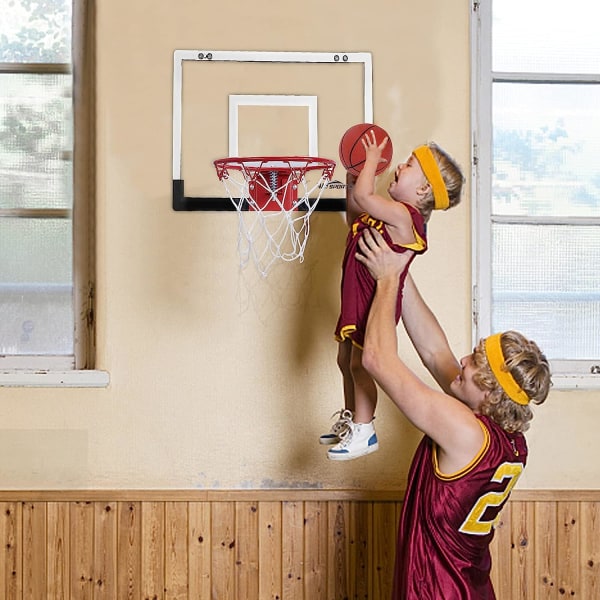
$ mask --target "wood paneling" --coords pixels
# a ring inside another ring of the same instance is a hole
[[[191,600],[340,600],[345,599],[386,600],[390,598],[398,520],[402,504],[401,493],[311,490],[225,491],[114,491],[0,492],[0,597],[7,600]],[[573,597],[588,599],[600,597],[600,492],[547,491],[516,493],[502,512],[492,545],[493,565],[492,577],[498,600],[537,600]]]

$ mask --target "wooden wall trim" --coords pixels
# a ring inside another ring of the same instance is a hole
[[[0,600],[207,600],[346,600],[353,598],[390,600],[398,523],[402,508],[402,491],[281,489],[283,490],[10,490],[0,491]],[[498,600],[556,600],[564,597],[591,600],[600,597],[600,490],[525,490],[516,492],[501,513],[491,547],[493,583]]]
[[[21,490],[0,490],[0,501],[6,502],[21,501],[33,502],[60,501],[81,501],[100,502],[104,501],[209,502],[252,501],[335,501],[400,502],[404,497],[404,490],[356,490],[296,488],[292,489],[276,489],[173,490],[121,489]],[[600,501],[600,489],[565,490],[514,490],[511,496],[511,501],[527,502],[560,501],[595,502]]]

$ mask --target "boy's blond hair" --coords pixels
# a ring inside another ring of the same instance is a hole
[[[448,193],[449,201],[448,209],[460,203],[463,185],[465,180],[464,176],[457,162],[446,152],[435,143],[430,141],[427,145],[431,151],[437,163]],[[433,190],[431,189],[419,204],[419,209],[426,221],[428,221],[434,208],[434,201]]]

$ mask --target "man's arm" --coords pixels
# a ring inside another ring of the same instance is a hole
[[[410,274],[406,278],[403,292],[402,313],[403,323],[409,337],[423,364],[446,393],[452,395],[450,384],[461,370],[460,364],[450,348],[446,335],[437,319],[420,294]]]
[[[446,393],[452,395],[450,384],[461,371],[461,366],[452,351],[444,331],[436,317],[422,297],[409,273],[406,277],[403,290],[402,311],[402,320],[408,335],[423,364]],[[372,275],[381,277],[388,272],[398,276],[408,262],[410,253],[404,253],[400,255],[390,252],[384,247],[378,248],[379,232],[373,231],[372,237],[363,241],[360,247],[363,251],[367,249],[367,242],[371,242],[370,251],[378,250],[377,263],[373,262],[369,263],[364,253],[357,255],[357,259],[368,267],[379,269]]]
[[[429,387],[407,367],[398,355],[398,346],[395,311],[399,287],[399,276],[409,259],[409,253],[395,253],[391,251],[379,233],[373,230],[365,231],[360,247],[361,253],[357,254],[357,259],[367,266],[376,280],[376,292],[369,312],[362,358],[363,365],[392,400],[415,426],[437,440],[437,434],[443,430],[445,426],[439,407],[454,401],[444,394]]]
[[[392,252],[378,232],[370,230],[364,234],[357,259],[367,266],[376,280],[376,292],[369,314],[363,352],[363,365],[390,398],[413,424],[430,437],[438,444],[440,465],[443,471],[449,473],[458,471],[471,461],[480,449],[483,442],[483,433],[472,410],[454,397],[428,386],[408,368],[398,355],[395,310],[399,285],[399,275],[408,260],[404,255]],[[441,348],[448,346],[445,336],[439,337],[441,328],[431,313],[427,315],[423,310],[425,304],[419,296],[414,296],[415,287],[410,298],[415,307],[412,317],[422,316],[431,327],[434,337]],[[444,359],[440,362],[436,352],[432,352],[433,364],[448,365],[436,367],[443,372],[453,364],[449,357],[456,361],[449,350],[439,352]],[[413,334],[419,340],[426,328],[419,326]],[[455,376],[460,372],[460,365],[455,361]],[[420,340],[422,348],[430,348]]]

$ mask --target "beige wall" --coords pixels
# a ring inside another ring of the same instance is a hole
[[[412,450],[420,437],[383,397],[376,418],[381,450],[372,456],[345,464],[329,463],[316,438],[329,427],[329,415],[342,405],[341,380],[335,363],[336,347],[332,334],[337,316],[340,264],[346,230],[341,214],[315,214],[305,262],[279,266],[263,282],[249,271],[239,274],[235,244],[237,229],[235,213],[176,213],[171,210],[172,53],[174,49],[369,51],[373,53],[375,118],[390,127],[398,157],[428,138],[447,148],[469,170],[469,2],[433,0],[406,2],[375,0],[368,2],[310,0],[283,8],[267,0],[212,3],[187,0],[104,0],[98,3],[98,303],[99,367],[110,372],[111,382],[107,389],[0,389],[0,470],[3,488],[222,488],[301,487],[389,489],[403,487]],[[600,488],[600,469],[594,457],[600,449],[594,425],[600,416],[599,393],[554,392],[538,412],[529,437],[533,452],[520,488]],[[413,274],[445,327],[458,355],[470,349],[470,205],[468,192],[461,206],[443,215],[433,215],[430,231],[431,250],[415,262]],[[422,371],[403,336],[400,349],[414,368]]]

